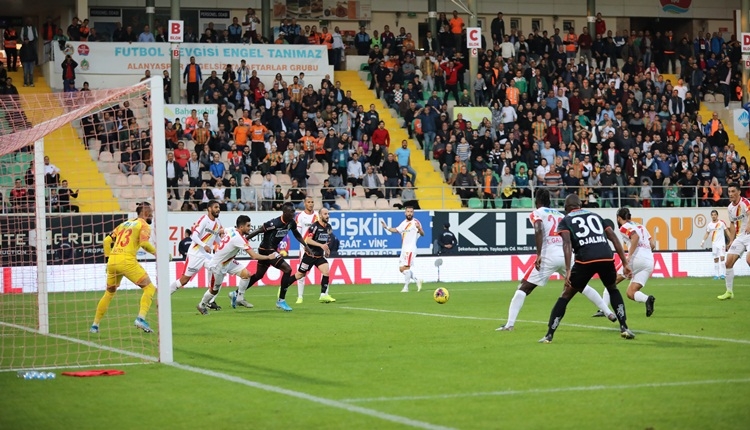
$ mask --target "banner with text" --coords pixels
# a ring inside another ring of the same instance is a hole
[[[470,212],[466,211],[444,212],[436,211],[433,217],[434,226],[449,223],[458,243],[456,253],[461,254],[522,254],[535,252],[534,230],[529,219],[530,211],[480,211]],[[642,210],[632,209],[633,220],[644,225],[656,241],[657,250],[668,251],[698,250],[713,208],[665,208]],[[592,209],[605,218],[616,222],[616,209]],[[728,221],[725,208],[716,208],[719,213],[719,218]],[[433,232],[434,239],[438,239],[441,232],[437,228]]]
[[[48,264],[53,265],[85,264],[104,263],[102,242],[105,236],[114,230],[117,225],[127,219],[127,214],[78,215],[74,215],[47,216],[46,242],[47,246]],[[36,223],[33,216],[21,215],[5,215],[0,217],[0,260],[3,265],[22,266],[36,266]]]
[[[401,238],[399,234],[392,234],[382,227],[381,220],[391,227],[397,227],[404,219],[403,212],[395,211],[360,212],[342,211],[331,211],[329,221],[336,237],[340,242],[338,255],[345,256],[398,255],[401,248]],[[178,244],[185,236],[185,230],[190,228],[200,217],[202,213],[169,212],[169,229],[170,251],[175,257],[179,256],[178,249]],[[430,254],[432,239],[432,223],[430,211],[415,211],[415,219],[419,220],[426,235],[418,240],[418,253],[423,254]],[[247,212],[251,219],[252,228],[256,229],[266,222],[280,215],[280,212]],[[225,228],[233,226],[239,213],[223,212],[219,218]],[[295,256],[299,255],[299,245],[295,239],[291,238],[289,254]],[[257,249],[260,242],[261,236],[257,236],[251,242],[251,246]]]
[[[211,126],[211,130],[216,131],[218,130],[218,106],[214,104],[164,104],[164,113],[165,119],[174,123],[178,117],[184,129],[185,119],[191,116],[192,110],[196,110],[197,116],[200,120],[204,120],[204,113],[207,114],[208,120]]]
[[[273,18],[278,20],[286,18],[332,20],[363,20],[367,21],[372,19],[372,0],[275,0],[273,8]]]
[[[317,87],[321,79],[327,74],[333,75],[333,67],[328,65],[328,56],[326,47],[321,45],[279,45],[207,44],[182,43],[180,47],[180,76],[192,57],[196,57],[196,62],[200,67],[204,81],[215,70],[220,77],[228,63],[236,69],[244,58],[250,68],[258,72],[258,77],[269,85],[276,73],[280,73],[291,85],[292,77],[304,71],[307,83]],[[79,65],[76,73],[85,80],[87,75],[134,75],[143,76],[146,70],[150,70],[152,74],[161,74],[163,70],[171,70],[170,44],[164,43],[141,43],[67,42],[63,53],[70,55]]]
[[[470,256],[417,256],[411,269],[428,284],[439,280],[444,283],[459,282],[481,282],[518,281],[534,263],[535,255],[501,255],[489,258],[478,258]],[[398,259],[394,257],[354,258],[329,258],[332,293],[342,303],[346,302],[346,294],[338,295],[346,290],[346,285],[391,284],[403,284],[403,276],[398,269]],[[102,290],[106,284],[105,264],[88,264],[69,266],[48,266],[48,292],[95,291]],[[670,278],[711,277],[714,273],[714,263],[710,252],[668,252],[655,254],[655,265],[652,278]],[[0,267],[3,274],[0,278],[0,294],[37,292],[36,269],[32,267]],[[282,275],[276,268],[271,268],[258,283],[262,286],[278,286]],[[205,271],[201,271],[186,287],[204,287],[208,284]],[[740,259],[735,266],[735,274],[739,276],[750,276],[750,269],[744,259]],[[184,268],[184,261],[170,262],[170,279],[174,279]],[[322,275],[315,269],[306,277],[308,285],[319,284]],[[146,262],[142,264],[152,278],[156,279],[154,262]],[[236,286],[239,280],[234,275],[225,277],[225,286]],[[129,281],[124,279],[120,289],[138,289]],[[273,300],[260,305],[255,300],[256,307],[274,307]],[[294,269],[298,266],[298,260],[290,257],[289,262]],[[251,261],[248,269],[254,273],[257,262]],[[696,284],[707,285],[705,279],[692,281]],[[723,283],[716,283],[717,292],[723,291]],[[516,286],[502,285],[497,290],[514,288]],[[679,280],[679,285],[686,285],[691,280]],[[601,284],[595,280],[592,285],[599,289]],[[434,264],[439,257],[442,263],[439,267]],[[394,292],[400,290],[400,286],[392,287]]]

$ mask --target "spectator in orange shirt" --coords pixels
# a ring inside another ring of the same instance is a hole
[[[461,51],[462,49],[461,43],[462,39],[462,33],[464,25],[462,18],[458,16],[458,13],[455,9],[452,13],[453,17],[449,22],[451,33],[453,37],[456,51]]]
[[[174,125],[171,121],[167,121],[167,124],[165,130],[165,137],[167,144],[168,148],[174,148],[177,144],[178,140],[177,131],[174,127]]]
[[[243,118],[240,118],[238,124],[233,133],[234,139],[235,144],[239,147],[243,147],[247,145],[249,129],[244,122]]]
[[[371,141],[373,145],[378,144],[382,147],[388,149],[390,144],[390,137],[389,133],[387,129],[385,129],[384,122],[380,121],[377,129],[373,132],[371,137]]]
[[[300,137],[299,141],[301,148],[301,150],[305,153],[305,157],[308,161],[309,164],[314,157],[315,151],[315,144],[316,138],[312,134],[311,130],[307,129],[304,136]]]
[[[265,145],[265,136],[268,131],[266,127],[261,124],[260,118],[255,118],[250,129],[251,151],[253,162],[253,166],[257,167],[259,163],[266,158],[267,153]]]

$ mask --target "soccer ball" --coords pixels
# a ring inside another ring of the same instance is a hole
[[[438,288],[434,291],[433,296],[434,300],[439,304],[443,304],[447,302],[448,301],[450,296],[449,291],[445,288],[442,287]]]
[[[280,253],[279,254],[283,257],[287,257],[288,253],[286,250],[282,250],[278,252]]]

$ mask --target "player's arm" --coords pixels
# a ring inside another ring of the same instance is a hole
[[[650,247],[652,251],[655,251],[656,249],[656,243],[654,238],[652,237],[650,237],[649,240]]]
[[[155,247],[150,241],[150,228],[142,228],[140,232],[140,247],[147,252],[155,256],[156,251]]]
[[[707,229],[704,235],[700,244],[700,248],[703,248],[705,243],[705,240],[708,238],[709,234],[709,230]]]
[[[103,241],[103,252],[105,257],[107,258],[110,256],[112,249],[114,241],[114,233],[113,233],[106,235]]]
[[[628,255],[629,263],[632,263],[634,257],[638,250],[638,245],[640,239],[636,231],[632,231],[629,236],[629,244]]]
[[[293,230],[292,228],[292,232],[295,238],[299,243],[303,245],[305,252],[312,253],[311,249],[309,247],[300,233],[295,227]]]
[[[608,239],[614,246],[615,250],[620,258],[623,265],[623,274],[627,279],[630,274],[630,266],[625,255],[622,245],[617,236],[614,232],[611,227],[607,226],[605,229],[605,233]]]
[[[416,222],[417,230],[420,236],[424,236],[424,230],[423,230],[420,222],[418,221]]]
[[[260,234],[266,232],[265,225],[264,225],[253,231],[246,236],[247,240],[252,240],[252,239]]]
[[[398,232],[397,228],[389,227],[387,225],[384,220],[381,219],[381,224],[385,230],[386,229],[388,232],[393,233],[398,233]]]
[[[194,230],[191,235],[191,239],[195,245],[196,244],[197,244],[201,246],[206,252],[210,253],[211,249],[209,245],[202,241],[198,232],[198,231]]]
[[[572,256],[572,244],[569,230],[560,230],[559,233],[562,239],[563,243],[563,252],[564,256],[566,273],[565,284],[566,287],[570,287],[571,262]]]
[[[726,230],[727,234],[728,241],[727,242],[727,249],[730,247],[736,236],[736,232],[735,230],[736,226],[734,222],[731,222]]]
[[[543,223],[540,219],[536,219],[533,224],[535,234],[536,250],[537,248],[535,267],[539,270],[541,263],[541,256],[544,243],[544,232]],[[570,239],[568,235],[568,241]]]
[[[258,253],[248,246],[245,250],[250,257],[255,260],[274,260],[278,258],[279,254],[275,252],[269,255],[262,255]]]

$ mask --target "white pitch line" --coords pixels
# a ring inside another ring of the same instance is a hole
[[[0,321],[0,325],[40,335],[71,342],[91,347],[132,357],[141,359],[145,361],[159,361],[158,357],[151,356],[103,345],[93,342],[62,335],[47,333],[41,333],[39,330]]]
[[[533,394],[545,394],[567,392],[578,392],[608,390],[619,390],[649,388],[682,387],[685,386],[708,385],[750,383],[750,378],[743,378],[741,379],[711,380],[685,381],[673,382],[650,383],[623,385],[599,385],[533,389],[523,390],[511,390],[469,393],[440,394],[434,395],[408,396],[363,398],[353,398],[340,400],[341,402],[352,403],[403,401],[430,400],[492,396],[509,396]]]
[[[422,312],[402,311],[371,308],[365,308],[345,306],[338,306],[337,309],[342,309],[384,313],[390,313],[434,317],[441,318],[474,320],[489,321],[501,321],[503,319],[471,316],[453,315],[438,314]],[[687,334],[648,331],[644,330],[632,330],[636,333],[672,337],[710,341],[744,344],[750,345],[750,340],[691,335]],[[595,326],[563,322],[561,325],[572,327],[601,330],[614,331],[620,329],[616,328],[603,326]],[[517,320],[519,322],[533,324],[539,324],[548,325],[547,321]]]
[[[253,381],[215,371],[173,362],[164,364],[179,369],[248,386],[253,388],[288,396],[339,409],[372,417],[415,428],[430,430],[456,430],[452,428],[433,424],[354,405],[339,401],[316,396],[306,393]],[[71,337],[53,334],[42,334],[38,330],[0,321],[0,325],[32,333],[50,337],[125,355],[152,361],[159,361],[157,357],[153,357],[118,349]]]
[[[168,365],[183,370],[231,382],[266,391],[300,399],[354,413],[365,415],[379,419],[411,427],[432,430],[453,430],[452,428],[433,424],[383,412],[350,404],[340,401],[316,396],[309,394],[280,387],[261,383],[207,369],[176,363],[164,363]]]

